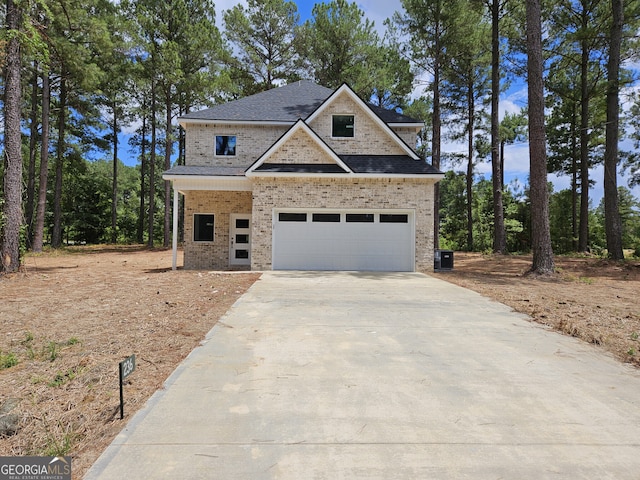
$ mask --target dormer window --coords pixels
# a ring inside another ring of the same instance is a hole
[[[337,138],[354,138],[354,115],[333,115],[332,120],[332,137]]]
[[[236,156],[236,135],[216,135],[215,152],[216,156]]]

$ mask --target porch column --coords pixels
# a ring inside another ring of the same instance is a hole
[[[179,193],[174,183],[173,194],[173,214],[172,249],[172,270],[176,271],[177,267],[177,255],[178,233],[178,226],[179,204]]]

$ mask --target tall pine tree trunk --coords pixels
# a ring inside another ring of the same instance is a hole
[[[589,56],[587,40],[582,40],[581,79],[581,101],[580,124],[580,184],[581,188],[580,203],[580,211],[579,234],[578,250],[585,253],[588,249],[589,235],[589,139],[589,95],[588,74]],[[583,29],[586,31],[588,19],[583,20]]]
[[[469,83],[467,87],[467,94],[468,124],[467,128],[468,146],[468,159],[466,179],[466,202],[467,224],[467,251],[473,251],[473,218],[472,197],[473,175],[474,166],[473,161],[474,156],[473,139],[475,112],[474,92],[473,83],[473,78],[470,74],[469,79]]]
[[[604,168],[604,186],[605,224],[608,254],[611,259],[618,260],[624,259],[622,244],[622,231],[618,205],[617,174],[619,130],[619,84],[620,54],[622,38],[622,31],[624,19],[623,0],[611,0],[613,21],[610,36],[609,56],[607,68],[608,83],[607,88],[606,106],[607,112],[606,137]]]
[[[112,104],[113,118],[112,124],[113,146],[113,163],[112,184],[111,219],[111,243],[117,243],[117,211],[118,189],[118,134],[117,111],[116,101],[114,100]]]
[[[499,126],[500,128],[499,115],[500,77],[499,12],[499,0],[493,0],[491,5],[492,27],[492,78],[491,111],[491,152],[493,197],[494,229],[493,249],[494,253],[506,254],[506,237],[504,221],[502,173],[501,172],[499,153],[500,141]]]
[[[164,228],[163,247],[168,248],[171,244],[171,209],[172,205],[171,198],[171,186],[170,181],[164,179]],[[170,90],[166,92],[166,103],[165,101],[166,117],[165,144],[164,167],[165,171],[170,169],[171,165],[172,142],[171,125],[171,106]]]
[[[45,71],[42,77],[42,109],[41,144],[38,197],[32,249],[35,252],[41,252],[43,247],[44,229],[47,195],[48,173],[49,139],[49,123],[50,101],[50,88],[49,73]]]
[[[575,128],[576,128],[577,114],[574,103],[572,110],[571,135],[572,181],[571,185],[572,189],[571,191],[572,197],[572,246],[574,251],[578,251],[578,171],[578,163],[577,161],[578,149]]]
[[[432,85],[433,93],[432,130],[432,166],[437,169],[440,169],[441,151],[441,120],[440,97],[440,65],[441,61],[440,28],[440,20],[439,16],[441,9],[441,2],[437,2],[435,25],[434,43],[433,76],[433,81]],[[439,229],[440,225],[439,212],[440,196],[439,185],[437,182],[434,186],[434,249],[439,249]]]
[[[547,275],[554,273],[554,261],[550,236],[547,176],[546,142],[544,120],[544,94],[541,15],[541,0],[527,0],[526,5],[526,32],[528,83],[530,175],[531,218],[533,262],[529,273]]]
[[[142,117],[141,138],[141,158],[140,181],[140,200],[138,224],[137,238],[139,243],[144,243],[144,233],[145,211],[145,194],[146,196],[145,180],[147,167],[146,154],[146,140],[147,128],[146,124],[147,120],[146,113],[143,113]],[[143,112],[146,112],[146,97],[143,106]]]
[[[35,196],[35,188],[38,129],[38,61],[33,61],[33,72],[31,102],[30,123],[29,154],[29,159],[25,211],[25,220],[27,227],[27,242],[29,247],[31,247],[33,228]]]
[[[155,174],[156,152],[156,99],[155,80],[152,80],[151,89],[151,138],[150,153],[149,176],[149,194],[148,229],[148,247],[154,247],[154,227],[155,205]]]
[[[62,191],[63,171],[64,157],[66,149],[65,144],[66,111],[67,105],[67,87],[65,77],[66,73],[63,66],[60,82],[59,111],[58,118],[58,138],[55,168],[54,209],[52,239],[51,243],[53,248],[59,248],[62,244]]]
[[[7,0],[6,7],[6,28],[9,33],[6,48],[4,88],[4,128],[5,156],[4,187],[4,204],[3,208],[4,222],[1,234],[2,244],[0,250],[0,261],[1,271],[8,272],[16,272],[20,266],[20,229],[23,221],[22,202],[22,167],[20,122],[21,118],[21,49],[17,33],[21,24],[21,12],[17,4],[12,0]]]

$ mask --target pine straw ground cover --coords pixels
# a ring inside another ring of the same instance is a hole
[[[454,271],[437,274],[440,278],[470,289],[511,307],[516,311],[529,315],[532,320],[569,335],[582,339],[611,354],[621,361],[640,366],[640,260],[630,260],[615,262],[601,259],[557,256],[555,260],[557,274],[550,278],[532,278],[524,275],[531,266],[531,256],[487,255],[455,252],[454,257]]]
[[[230,273],[171,270],[171,251],[152,251],[136,247],[85,247],[27,257],[21,273],[0,277],[0,404],[18,402],[14,410],[19,416],[18,433],[0,439],[0,455],[72,455],[73,479],[80,479],[86,471],[133,415],[162,384],[184,357],[199,344],[217,321],[260,275],[253,273]],[[118,363],[132,354],[136,354],[137,370],[125,381],[125,419],[120,421]]]
[[[0,439],[0,455],[32,455],[70,454],[73,458],[73,479],[80,479],[124,425],[158,388],[243,292],[259,277],[254,273],[170,271],[171,251],[149,251],[138,247],[73,248],[69,250],[27,257],[22,273],[0,277],[0,405],[15,398],[20,419],[17,434]],[[587,258],[556,258],[558,273],[553,279],[523,277],[532,260],[525,256],[489,256],[455,253],[455,271],[435,274],[439,278],[467,287],[531,316],[533,320],[581,338],[627,362],[640,366],[640,262],[617,263]],[[117,364],[135,352],[138,366],[125,385],[125,419],[120,421]]]

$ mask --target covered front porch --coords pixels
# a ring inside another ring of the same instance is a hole
[[[237,270],[250,269],[251,255],[251,233],[252,191],[251,181],[243,175],[244,171],[229,169],[228,175],[211,175],[214,169],[206,167],[178,166],[164,173],[162,178],[172,182],[173,198],[172,269],[177,269],[179,205],[180,193],[184,199],[184,269],[220,270]],[[216,167],[215,172],[220,174],[220,168]]]

